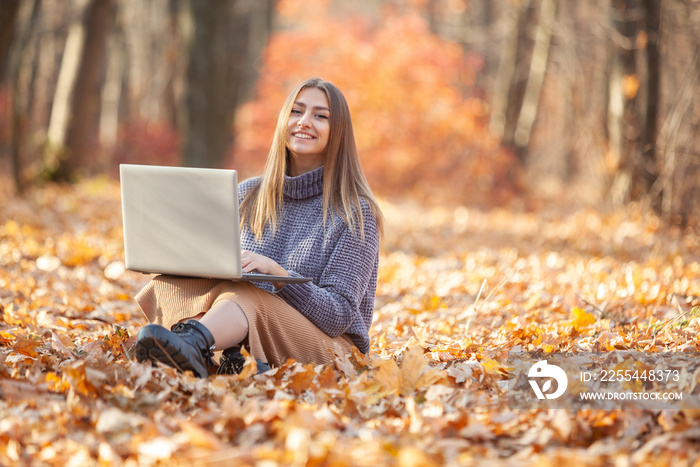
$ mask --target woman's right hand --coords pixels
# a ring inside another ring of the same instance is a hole
[[[288,270],[286,270],[275,261],[265,256],[251,252],[247,250],[243,250],[241,254],[241,260],[242,270],[244,273],[248,273],[256,271],[262,274],[282,276],[289,276]],[[272,285],[277,289],[279,289],[285,284],[276,282]]]

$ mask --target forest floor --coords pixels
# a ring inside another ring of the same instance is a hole
[[[50,185],[32,190],[22,199],[12,196],[8,180],[0,182],[0,464],[67,466],[107,465],[278,465],[309,466],[568,465],[696,465],[700,460],[699,372],[689,365],[687,398],[673,410],[616,408],[555,409],[510,407],[508,400],[509,351],[577,352],[633,350],[692,354],[700,349],[700,251],[697,237],[666,227],[657,217],[636,206],[606,215],[588,208],[520,210],[422,206],[418,203],[381,201],[388,222],[382,250],[371,356],[335,356],[334,366],[315,366],[290,363],[255,377],[251,360],[241,375],[198,379],[165,367],[135,363],[129,351],[144,318],[132,298],[148,277],[124,270],[118,184],[96,178],[73,186]]]

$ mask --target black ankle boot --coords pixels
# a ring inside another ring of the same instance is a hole
[[[135,349],[137,361],[142,362],[149,360],[157,361],[176,368],[181,371],[192,371],[194,375],[203,378],[208,377],[207,364],[213,365],[212,355],[213,355],[214,338],[208,329],[196,320],[189,320],[184,323],[176,323],[169,331],[160,325],[152,324],[147,325],[138,332]]]
[[[240,374],[245,364],[245,358],[240,351],[240,347],[231,347],[223,351],[219,361],[220,365],[217,371],[217,374],[222,375],[229,375]],[[270,366],[259,359],[256,359],[257,367],[257,374],[260,374],[270,370]]]

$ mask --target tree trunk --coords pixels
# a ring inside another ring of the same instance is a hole
[[[486,96],[493,95],[495,87],[496,75],[499,66],[498,61],[499,53],[501,48],[499,42],[503,41],[502,37],[504,36],[500,31],[504,26],[504,21],[507,7],[499,0],[483,0],[483,7],[485,23],[488,29],[488,36],[490,36],[490,40],[485,40],[484,49],[484,91]],[[500,41],[493,40],[492,37],[501,37]]]
[[[197,0],[181,0],[180,5],[179,25],[186,54],[183,61],[187,64],[182,100],[183,108],[179,114],[180,130],[183,140],[183,164],[187,166],[210,167],[221,167],[227,151],[232,142],[231,127],[233,114],[236,83],[235,78],[230,73],[230,58],[227,53],[226,38],[229,31],[234,1],[230,0],[210,3]]]
[[[658,112],[660,96],[660,78],[661,74],[659,45],[661,6],[661,0],[647,0],[643,2],[646,35],[647,39],[645,64],[647,78],[646,95],[646,107],[644,129],[642,133],[642,143],[641,161],[638,172],[635,178],[636,182],[632,192],[638,196],[649,191],[656,181],[659,175],[656,153],[656,146],[658,134]],[[654,203],[658,206],[656,199]]]
[[[521,3],[518,19],[517,35],[515,47],[516,55],[515,55],[513,75],[509,86],[503,131],[503,144],[507,147],[515,149],[521,163],[525,162],[526,154],[516,143],[516,132],[522,109],[527,86],[534,46],[533,27],[536,22],[538,1],[528,0]]]
[[[538,112],[541,90],[547,67],[553,26],[556,14],[556,0],[541,0],[540,11],[527,81],[524,93],[523,102],[518,117],[513,139],[516,146],[522,151],[526,151],[529,143],[532,131]]]
[[[638,109],[638,92],[641,83],[636,60],[636,42],[638,30],[638,20],[640,13],[636,0],[614,0],[611,12],[615,29],[618,34],[618,42],[612,62],[610,77],[610,102],[608,123],[610,144],[610,149],[618,158],[617,171],[613,177],[609,196],[613,206],[620,206],[628,202],[631,198],[632,181],[638,170],[640,147],[640,117]]]
[[[613,180],[611,198],[615,205],[620,205],[629,200],[636,200],[649,195],[659,173],[655,151],[658,132],[657,128],[660,78],[658,39],[660,30],[660,0],[618,0],[613,3],[613,22],[619,35],[617,55],[611,76],[611,107],[610,131],[612,148],[619,156],[619,169]]]
[[[607,8],[608,0],[598,0],[594,2],[576,2],[572,0],[568,2],[572,12],[572,24],[570,29],[572,36],[572,47],[565,52],[567,60],[571,60],[573,114],[570,125],[573,135],[568,183],[575,183],[577,192],[589,203],[598,203],[604,198],[611,173],[615,170],[606,164],[609,154],[607,136],[608,92],[608,66],[610,51],[610,41],[605,38],[609,36],[606,29],[605,23],[609,15]]]
[[[665,219],[673,223],[691,226],[700,232],[700,221],[698,203],[700,196],[700,134],[700,101],[697,90],[700,85],[700,41],[697,34],[700,23],[696,8],[689,2],[664,3],[663,18],[663,53],[661,69],[664,73],[664,95],[661,101],[663,123],[658,132],[657,155],[662,169],[657,191],[661,191],[661,203],[660,210]],[[688,46],[692,47],[693,53],[688,53]]]
[[[232,126],[235,109],[242,96],[250,88],[252,63],[260,53],[267,39],[272,5],[270,1],[247,2],[240,0],[224,0],[217,2],[207,2],[199,0],[180,0],[179,27],[185,53],[184,60],[186,65],[181,107],[178,117],[181,136],[183,141],[182,160],[185,166],[220,167],[224,165],[233,142]]]
[[[0,2],[0,82],[7,78],[8,59],[12,38],[20,4],[20,0],[4,0]]]
[[[125,68],[125,62],[124,37],[119,27],[113,21],[111,25],[106,45],[107,59],[104,82],[101,95],[99,130],[99,144],[105,159],[109,159],[118,140],[119,111]],[[101,163],[103,169],[107,167],[106,160]]]
[[[61,160],[56,175],[58,180],[72,180],[81,171],[87,172],[94,166],[97,159],[97,149],[96,145],[99,123],[99,99],[104,67],[105,47],[109,20],[113,15],[111,0],[92,0],[86,15],[86,34],[85,43],[76,82],[76,89],[81,90],[73,94],[72,111],[72,117],[69,122],[68,132],[66,138],[66,153],[67,157]]]
[[[74,5],[75,9],[69,29],[64,49],[61,66],[56,87],[47,133],[47,139],[43,163],[44,176],[53,178],[61,172],[65,173],[65,159],[71,156],[66,153],[66,144],[72,113],[73,99],[80,70],[85,43],[86,30],[85,19],[86,12],[89,8],[90,0],[78,0]]]
[[[500,139],[506,139],[506,127],[509,104],[509,96],[514,77],[517,64],[517,53],[520,36],[518,26],[521,13],[526,6],[526,2],[520,2],[517,7],[511,4],[505,13],[505,27],[507,35],[502,42],[498,67],[495,76],[490,105],[491,109],[489,124],[489,131]]]
[[[23,98],[24,94],[20,92],[21,78],[22,58],[27,47],[37,6],[35,0],[26,0],[21,6],[18,12],[15,44],[8,68],[12,90],[12,125],[11,150],[12,170],[16,191],[21,194],[25,188],[22,173],[22,158],[21,158],[24,123],[26,119],[26,110],[27,104]]]

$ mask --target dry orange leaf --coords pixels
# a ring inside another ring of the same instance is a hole
[[[67,358],[71,358],[74,357],[72,353],[68,347],[73,345],[72,340],[67,336],[58,334],[52,331],[52,339],[51,341],[53,349],[58,352],[63,356]]]
[[[401,390],[402,382],[399,367],[394,359],[389,359],[380,361],[374,364],[375,371],[372,376],[383,388],[386,394],[392,394],[397,393]]]
[[[404,353],[401,365],[400,378],[401,382],[400,391],[403,394],[410,394],[418,388],[417,384],[426,368],[428,363],[424,356],[423,348],[419,347],[414,347]]]
[[[288,386],[296,395],[301,394],[305,390],[312,389],[312,383],[317,375],[313,364],[310,363],[303,366],[301,371],[298,372],[291,376]]]
[[[374,363],[374,371],[372,376],[384,389],[387,394],[391,394],[398,393],[404,395],[408,395],[413,393],[417,390],[424,389],[435,383],[444,377],[443,372],[433,369],[428,369],[428,362],[421,347],[414,347],[404,352],[400,367],[393,359],[383,360]]]
[[[43,343],[39,339],[31,336],[24,336],[19,338],[18,338],[14,345],[12,346],[13,350],[23,355],[34,358],[38,356],[37,348]]]

